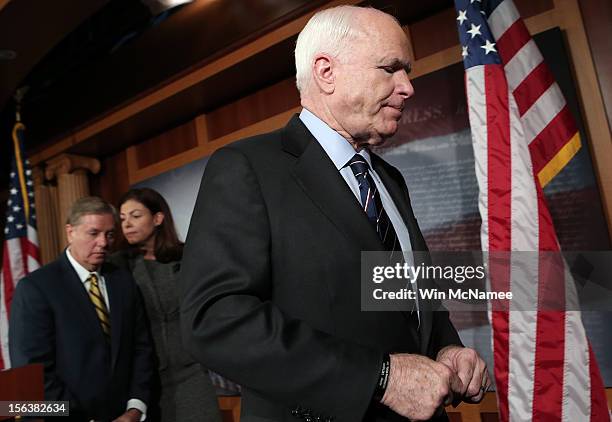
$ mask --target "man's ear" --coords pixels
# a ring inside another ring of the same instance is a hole
[[[320,53],[315,56],[312,70],[313,74],[313,80],[322,92],[329,94],[333,93],[335,89],[335,76],[334,69],[335,63],[333,58],[326,54]]]
[[[66,237],[68,244],[70,244],[72,240],[73,232],[75,228],[70,224],[67,224],[65,225]]]

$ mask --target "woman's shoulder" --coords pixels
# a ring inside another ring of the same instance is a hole
[[[108,261],[113,264],[119,267],[131,270],[132,264],[137,258],[136,254],[132,251],[128,249],[122,249],[124,250],[119,250],[113,253],[108,257]]]
[[[181,261],[179,260],[175,260],[169,261],[163,260],[147,261],[145,260],[146,264],[155,269],[165,268],[166,269],[170,269],[173,273],[177,273],[180,271]],[[165,271],[167,270],[162,270]]]
[[[173,262],[180,263],[183,254],[184,244],[179,242],[178,244],[168,247],[161,248],[158,250],[156,250],[156,256],[157,260],[163,263],[168,263]]]

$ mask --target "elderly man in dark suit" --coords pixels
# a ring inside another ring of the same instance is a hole
[[[232,144],[216,152],[207,164],[188,234],[181,278],[183,336],[192,352],[203,364],[243,385],[242,422],[299,420],[344,422],[446,419],[442,406],[456,400],[480,401],[489,382],[485,364],[472,349],[464,348],[446,312],[432,312],[426,302],[419,303],[418,312],[363,312],[360,308],[360,251],[422,251],[427,249],[411,208],[407,188],[399,171],[368,150],[395,134],[405,102],[414,92],[408,76],[410,66],[408,39],[394,18],[374,9],[344,6],[316,13],[298,37],[296,48],[297,85],[301,95],[302,112],[280,130]]]
[[[146,328],[144,310],[138,290],[130,274],[104,262],[114,237],[116,214],[113,207],[95,196],[77,200],[72,207],[66,228],[69,246],[58,259],[34,272],[19,282],[13,298],[10,319],[9,343],[11,360],[15,367],[39,362],[44,365],[45,399],[70,402],[70,421],[107,421],[136,422],[145,419],[153,371],[152,345]]]

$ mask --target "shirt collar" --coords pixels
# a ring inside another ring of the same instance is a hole
[[[330,127],[318,117],[307,109],[303,107],[299,117],[307,128],[323,148],[338,170],[346,166],[356,153],[352,145],[344,138]],[[368,163],[371,169],[371,158],[368,150],[363,148],[359,153]]]
[[[97,271],[90,271],[83,267],[71,254],[68,247],[66,250],[66,255],[70,263],[75,270],[78,276],[82,283],[85,283],[89,277],[90,274],[95,274],[100,280],[100,273]]]

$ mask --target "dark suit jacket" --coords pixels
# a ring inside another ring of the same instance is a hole
[[[291,412],[299,406],[314,416],[333,417],[335,422],[356,422],[364,420],[396,420],[398,416],[370,405],[384,352],[419,353],[433,357],[444,345],[461,343],[445,312],[430,312],[421,305],[420,341],[413,321],[404,312],[361,312],[360,307],[360,252],[380,250],[384,247],[350,189],[322,148],[296,115],[285,128],[233,144],[216,152],[207,164],[188,234],[181,275],[183,336],[194,356],[208,367],[243,385],[242,421],[297,421],[305,412]],[[409,230],[413,249],[424,250],[426,246],[410,206],[407,189],[400,172],[373,154],[372,163],[398,208]]]
[[[109,264],[104,266],[101,272],[105,279],[110,306],[111,330],[111,344],[109,348],[93,306],[83,285],[64,252],[60,258],[32,273],[18,283],[11,306],[9,340],[11,361],[14,367],[43,362],[45,375],[45,400],[70,400],[70,420],[111,420],[125,412],[128,399],[135,398],[148,404],[153,366],[152,344],[146,328],[141,296],[129,273]]]

